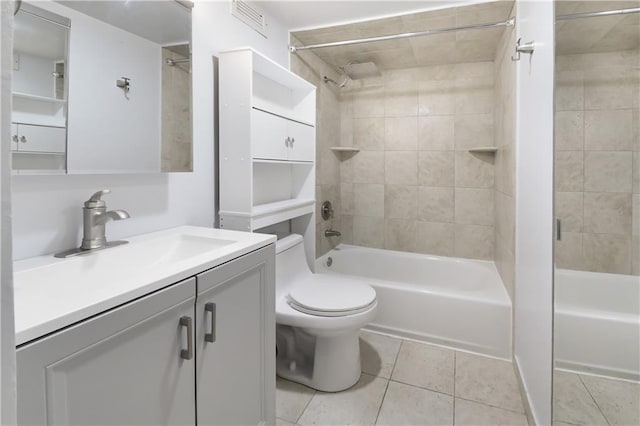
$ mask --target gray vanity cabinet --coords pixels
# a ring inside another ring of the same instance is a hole
[[[198,293],[196,306],[197,330],[196,344],[198,404],[198,425],[244,425],[273,424],[275,419],[275,298],[273,281],[275,274],[275,249],[273,244],[231,263],[225,268],[216,268],[197,276]]]
[[[21,346],[17,351],[18,425],[190,425],[273,424],[275,420],[275,311],[274,304],[275,250],[273,244],[158,291]]]
[[[179,325],[182,317],[193,319],[193,308],[195,301],[195,279],[192,278],[122,306],[21,347],[17,351],[18,424],[26,425],[195,425],[195,358],[188,360],[181,357],[181,350],[193,336],[187,336],[188,327]]]

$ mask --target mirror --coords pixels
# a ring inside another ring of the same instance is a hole
[[[555,246],[554,296],[554,425],[640,424],[640,265],[640,13],[618,13],[624,10],[638,7],[638,1],[556,1],[556,15],[565,17],[556,21],[555,162],[555,214],[559,222]],[[604,11],[610,14],[576,15]]]
[[[16,174],[43,174],[56,173],[83,174],[185,172],[192,171],[192,115],[190,49],[192,2],[170,0],[139,1],[71,1],[23,3],[15,17],[13,121],[13,169]]]

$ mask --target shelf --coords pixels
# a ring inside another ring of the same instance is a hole
[[[312,207],[316,200],[313,199],[291,199],[269,203],[253,206],[252,211],[252,216],[255,217],[271,214],[306,206],[310,206]]]
[[[56,104],[67,104],[66,100],[62,99],[55,98],[35,95],[25,93],[17,92],[13,92],[12,95],[17,98],[31,100],[35,101],[51,103]]]
[[[299,117],[294,114],[292,114],[291,110],[284,108],[278,108],[277,106],[266,104],[268,103],[262,102],[259,98],[254,98],[252,102],[252,108],[263,112],[269,114],[276,116],[308,126],[315,127],[315,123],[311,121],[307,120],[306,121],[303,117]]]
[[[253,206],[252,211],[252,229],[257,229],[307,214],[314,213],[315,199],[291,199]]]
[[[253,163],[271,164],[294,165],[306,165],[310,166],[314,164],[313,161],[301,161],[281,160],[277,160],[257,158],[253,158]]]
[[[496,153],[498,149],[497,147],[476,147],[468,149],[468,152],[475,153]]]
[[[359,148],[351,147],[333,147],[329,148],[334,152],[341,153],[356,153],[360,151],[360,149]]]

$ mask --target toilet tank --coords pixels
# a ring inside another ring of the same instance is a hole
[[[308,267],[304,247],[304,241],[302,236],[297,234],[292,234],[276,241],[276,297],[286,294],[293,285],[301,281],[310,277],[312,273]]]

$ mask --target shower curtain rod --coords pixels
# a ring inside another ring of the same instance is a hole
[[[559,21],[583,18],[606,16],[621,15],[635,13],[640,13],[640,8],[630,8],[628,9],[623,9],[607,11],[591,12],[571,14],[557,16],[555,20]]]
[[[502,27],[510,27],[515,25],[515,18],[513,17],[505,21],[456,27],[438,29],[421,31],[366,38],[316,44],[308,45],[290,45],[288,50],[292,53],[302,50],[330,47],[333,47],[364,43],[375,42],[424,36],[445,33],[478,29]]]

